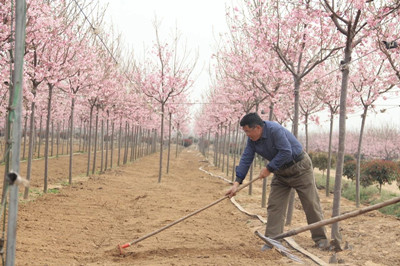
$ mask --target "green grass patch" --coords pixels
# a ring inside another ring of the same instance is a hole
[[[379,196],[379,190],[375,186],[371,186],[367,187],[360,186],[360,202],[363,203],[369,203],[374,199]],[[354,201],[356,201],[356,183],[352,181],[347,181],[343,182],[342,180],[342,196],[349,200]]]
[[[61,186],[69,186],[69,181],[62,181],[61,184]]]
[[[43,191],[36,188],[30,188],[29,191],[29,193],[31,193],[38,196],[42,196],[43,195]]]
[[[399,203],[393,204],[380,209],[380,212],[385,213],[383,214],[393,215],[399,218],[400,218],[400,201]],[[370,203],[371,204],[376,204],[385,201],[389,200],[395,197],[399,197],[400,196],[399,193],[396,193],[384,191],[382,189],[382,193],[380,198],[372,200]]]
[[[360,199],[361,203],[365,204],[369,204],[373,205],[390,199],[395,197],[399,197],[400,193],[395,193],[387,191],[383,188],[381,193],[379,193],[379,189],[374,185],[366,187],[360,186]],[[342,179],[342,189],[341,193],[342,197],[355,202],[356,200],[356,185],[354,181]],[[380,212],[388,215],[392,215],[400,218],[400,203],[398,203],[379,209]],[[314,173],[316,184],[319,189],[325,189],[326,185],[326,173],[323,177],[321,173]],[[330,192],[333,192],[335,182],[334,181],[335,177],[331,175],[329,184]]]
[[[60,193],[60,192],[59,188],[51,188],[53,189],[49,189],[48,188],[47,193],[52,194],[56,194]]]
[[[326,172],[323,176],[321,173],[314,173],[316,184],[316,186],[320,189],[325,189],[326,185]],[[332,192],[334,188],[334,176],[333,178],[331,174],[329,181],[329,187],[330,187],[329,191]]]

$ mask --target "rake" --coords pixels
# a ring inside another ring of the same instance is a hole
[[[297,228],[291,230],[275,236],[271,238],[266,237],[261,235],[257,230],[255,234],[265,241],[268,246],[272,247],[281,248],[281,245],[277,240],[296,235],[305,231],[311,230],[317,228],[337,222],[353,217],[375,210],[400,202],[400,197],[396,197],[389,200],[373,205],[353,211],[337,216],[327,219],[301,227]]]

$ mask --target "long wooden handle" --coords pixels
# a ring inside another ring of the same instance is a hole
[[[133,241],[122,246],[120,247],[124,248],[137,243],[146,239],[167,229],[178,223],[182,222],[190,217],[195,215],[211,207],[228,198],[227,194],[226,196],[223,197],[213,202],[208,205],[189,214],[169,224],[168,224],[161,228],[155,231],[141,237]],[[238,192],[244,188],[248,186],[258,180],[262,178],[260,176],[252,180],[247,183],[240,186],[237,191]]]
[[[378,209],[382,208],[386,206],[394,204],[398,202],[400,202],[400,197],[396,197],[386,201],[373,205],[357,210],[348,213],[333,217],[329,219],[324,220],[305,226],[294,229],[278,235],[274,237],[271,238],[275,239],[280,239],[298,234],[305,231],[310,230],[330,224],[353,217]]]

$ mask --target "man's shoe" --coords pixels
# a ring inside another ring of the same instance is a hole
[[[264,244],[261,249],[261,251],[271,250],[273,248],[269,246],[270,245]]]
[[[329,243],[327,239],[322,239],[316,242],[316,247],[317,247],[321,250],[327,250],[329,247]]]

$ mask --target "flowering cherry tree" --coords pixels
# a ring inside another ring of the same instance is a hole
[[[188,62],[189,58],[187,54],[183,53],[179,54],[179,39],[177,35],[172,44],[162,41],[159,32],[159,26],[155,20],[154,26],[156,35],[156,40],[152,48],[151,53],[147,56],[146,61],[139,64],[134,74],[134,79],[138,89],[140,91],[160,105],[154,106],[161,116],[161,123],[160,127],[161,137],[160,161],[158,182],[161,183],[162,171],[163,146],[165,109],[166,103],[172,98],[182,94],[190,88],[193,82],[190,77],[195,67],[197,59],[195,59],[191,62]]]
[[[361,116],[361,123],[358,146],[357,152],[356,173],[356,182],[357,202],[359,205],[360,197],[359,193],[360,189],[360,175],[361,153],[364,129],[367,117],[368,108],[374,108],[374,102],[381,96],[385,98],[384,94],[395,87],[391,76],[392,72],[388,64],[387,60],[378,53],[372,53],[364,57],[360,63],[355,66],[357,74],[352,77],[351,80],[352,87],[363,108],[363,112]],[[362,63],[366,60],[376,63],[374,65]]]
[[[320,64],[336,53],[339,48],[332,28],[326,20],[320,18],[326,16],[323,11],[319,9],[319,3],[308,1],[299,5],[286,2],[274,2],[260,1],[255,4],[249,4],[249,9],[254,10],[253,29],[254,34],[260,35],[260,44],[272,49],[292,76],[294,83],[294,103],[293,132],[296,137],[298,134],[298,130],[300,98],[300,88],[303,78],[313,71]]]
[[[345,44],[344,53],[344,58],[341,62],[342,78],[340,105],[339,134],[339,146],[336,170],[334,196],[334,200],[332,216],[336,216],[340,214],[341,183],[342,176],[344,153],[344,149],[346,126],[346,108],[347,90],[349,78],[349,65],[351,61],[353,50],[356,46],[361,44],[365,38],[371,34],[375,29],[375,25],[379,24],[389,16],[395,12],[392,12],[400,7],[396,4],[389,9],[383,2],[378,4],[373,1],[363,1],[355,0],[348,3],[341,3],[335,6],[331,5],[330,1],[324,0],[324,6],[338,31],[343,35]],[[340,247],[341,237],[339,230],[338,223],[332,225],[331,237],[338,247]]]

